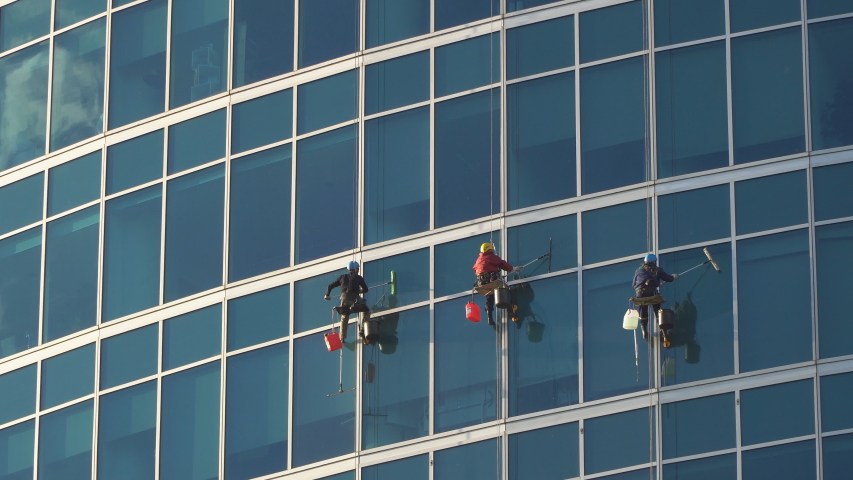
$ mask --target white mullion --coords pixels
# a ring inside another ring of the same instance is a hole
[[[287,446],[287,469],[293,468],[293,435],[294,431],[293,424],[294,419],[293,414],[293,405],[294,397],[293,393],[294,381],[294,342],[293,337],[294,333],[295,291],[295,281],[288,285],[290,294],[290,299],[288,311],[289,318],[288,353],[288,396],[287,410],[286,414],[288,419]]]
[[[738,280],[737,257],[738,243],[736,239],[736,206],[735,183],[731,182],[729,186],[730,219],[731,241],[731,252],[732,258],[730,267],[732,277],[733,325],[733,333],[734,375],[740,374],[740,367],[739,362],[740,358],[739,351],[739,316],[738,307],[739,303],[738,288]]]
[[[158,330],[158,351],[156,381],[157,386],[156,395],[155,426],[154,476],[154,480],[159,480],[160,476],[160,471],[162,419],[163,366],[164,342],[164,334],[165,320],[161,320],[156,323]]]
[[[34,458],[33,463],[33,470],[34,478],[38,479],[38,462],[39,454],[40,432],[40,420],[41,416],[39,413],[41,409],[41,392],[43,361],[36,362],[36,388],[35,409],[34,430],[34,437],[33,454]]]
[[[742,439],[741,441],[742,433],[740,397],[741,390],[737,390],[734,392],[736,405],[735,419],[736,440],[735,447],[737,450],[736,454],[737,472],[737,480],[742,480]]]
[[[230,260],[230,216],[231,210],[230,206],[231,196],[231,137],[233,114],[233,105],[229,103],[226,109],[225,159],[224,166],[223,219],[223,241],[222,256],[221,283],[227,287],[229,282]]]
[[[429,206],[430,216],[429,225],[430,229],[435,229],[435,199],[437,194],[436,190],[435,167],[435,143],[436,139],[435,132],[435,124],[436,120],[435,109],[435,76],[434,72],[435,58],[435,49],[430,47],[429,52],[430,59],[429,78],[429,86],[430,92],[429,94],[430,122],[429,181]]]
[[[174,0],[167,0],[167,12],[166,29],[165,33],[166,37],[166,44],[165,51],[166,55],[165,74],[165,80],[164,107],[163,112],[167,112],[170,110],[171,82],[171,61],[172,53],[171,49],[172,37],[172,22],[173,4]],[[164,154],[164,163],[166,163],[166,157]],[[167,134],[169,128],[165,128]],[[165,177],[165,169],[164,171],[164,179]],[[167,140],[165,143],[168,144]]]
[[[297,210],[296,206],[297,192],[297,142],[295,136],[295,132],[297,120],[297,90],[298,86],[294,86],[292,92],[292,104],[293,108],[292,115],[291,148],[291,177],[290,212],[290,233],[289,240],[290,244],[289,267],[296,265],[296,244],[297,226],[296,222]],[[291,315],[291,323],[293,323],[293,318]]]
[[[226,53],[225,54],[228,68],[225,74],[225,90],[229,95],[229,104],[230,102],[230,93],[233,88],[234,58],[234,53],[235,37],[234,33],[235,27],[235,6],[236,0],[229,0],[229,11],[227,25]],[[230,148],[225,151],[230,154]]]
[[[226,453],[225,449],[226,417],[226,409],[227,375],[226,364],[227,358],[225,354],[227,351],[227,329],[228,321],[227,310],[228,302],[223,299],[221,310],[221,330],[220,353],[220,381],[219,404],[219,426],[218,431],[219,435],[218,454],[218,470],[220,479],[225,479],[225,457]]]
[[[576,188],[575,197],[580,197],[582,193],[582,170],[581,119],[581,104],[580,93],[581,71],[579,65],[580,50],[579,43],[579,13],[575,13],[573,16],[574,27],[573,25],[574,61],[574,85],[575,89],[574,96],[575,118],[575,156]],[[581,265],[580,258],[578,265]]]
[[[435,312],[436,306],[434,301],[429,310],[430,331],[429,352],[429,386],[430,390],[429,399],[429,405],[430,409],[429,414],[428,435],[435,435],[435,413],[436,403],[435,399],[436,393],[435,350],[435,342],[436,338],[435,325]],[[435,275],[433,273],[432,280],[433,288],[430,289],[430,295],[434,296]],[[433,260],[433,266],[435,256],[434,247],[429,248],[431,249]],[[432,457],[429,464],[432,465]],[[432,476],[432,468],[430,472]]]
[[[811,114],[809,57],[809,41],[807,15],[807,1],[801,1],[801,22],[800,26],[801,30],[802,66],[802,73],[804,126],[805,142],[806,152],[811,152],[813,148]]]
[[[170,128],[166,127],[164,131],[162,175],[160,182],[162,186],[161,195],[161,222],[160,255],[159,300],[159,305],[165,304],[165,267],[166,245],[166,219],[168,194],[168,183],[167,179],[168,175],[168,149],[170,132]]]
[[[92,479],[97,480],[97,464],[98,442],[97,442],[99,426],[99,408],[100,396],[99,394],[100,380],[101,346],[101,341],[94,341],[95,353],[93,407],[93,420],[91,466]]]
[[[730,19],[730,0],[724,0],[724,13],[725,33],[726,55],[726,71],[727,93],[727,124],[728,134],[729,166],[735,165],[734,150],[734,133],[733,116],[732,63],[732,49]]]
[[[44,149],[41,155],[36,158],[41,157],[50,153],[52,111],[54,64],[55,36],[54,30],[56,10],[56,1],[52,1],[52,6],[50,20],[50,32],[48,52],[48,68],[46,114],[45,121],[46,135]]]
[[[48,206],[50,182],[50,170],[44,172],[42,216],[41,225],[40,266],[39,293],[38,322],[37,337],[32,345],[35,346],[41,345],[45,329],[45,310],[44,306],[46,299],[46,255],[47,233],[48,222],[45,220],[48,210]],[[29,341],[27,349],[32,348]]]
[[[579,478],[584,478],[585,468],[585,452],[584,429],[584,419],[582,418],[578,420],[578,452]]]
[[[106,159],[106,153],[107,151],[106,146],[101,150],[101,172],[99,210],[100,208],[99,217],[98,259],[97,274],[96,299],[96,312],[95,325],[100,325],[102,316],[103,291],[105,247],[105,206],[106,172],[107,168]]]
[[[294,22],[293,45],[293,53],[292,72],[296,72],[299,67],[299,45],[300,23],[300,0],[294,0]],[[296,105],[296,89],[294,85],[294,96],[293,100],[294,110]],[[295,128],[295,117],[293,127]]]
[[[109,101],[110,75],[111,61],[111,38],[112,16],[110,12],[110,5],[108,5],[107,12],[105,12],[105,24],[104,69],[104,83],[103,87],[101,128],[100,135],[105,137],[108,130],[109,110],[108,111]]]

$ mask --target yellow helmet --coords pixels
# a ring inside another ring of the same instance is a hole
[[[483,253],[494,249],[491,243],[483,243],[480,248],[480,252]]]

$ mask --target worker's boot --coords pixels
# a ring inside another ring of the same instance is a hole
[[[487,316],[488,324],[493,326],[496,325],[496,324],[493,318],[493,311],[491,310],[487,310]]]
[[[643,339],[648,339],[648,330],[647,326],[648,320],[640,320],[640,325]]]

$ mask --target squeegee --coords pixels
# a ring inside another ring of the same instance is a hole
[[[713,258],[707,247],[703,248],[704,253],[707,258],[707,260],[683,272],[678,274],[680,276],[685,274],[693,270],[709,263],[711,264],[718,273],[722,272],[719,266]]]

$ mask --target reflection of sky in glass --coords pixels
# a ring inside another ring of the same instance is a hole
[[[12,167],[44,154],[45,129],[47,104],[48,58],[48,42],[43,42],[0,59],[0,170]]]

